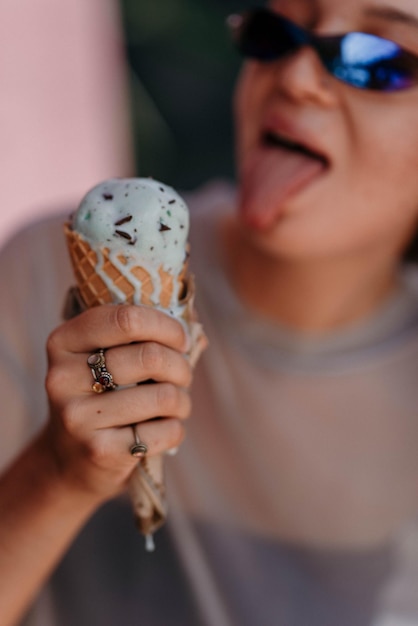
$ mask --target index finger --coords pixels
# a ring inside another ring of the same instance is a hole
[[[94,307],[67,321],[53,332],[49,340],[49,349],[59,349],[74,353],[83,353],[93,351],[99,348],[105,348],[137,342],[150,341],[155,341],[182,352],[187,352],[189,348],[189,339],[185,329],[179,321],[167,314],[157,309],[141,305],[121,305],[110,304]]]

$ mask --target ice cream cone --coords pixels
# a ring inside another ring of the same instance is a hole
[[[123,254],[118,255],[118,266],[111,260],[108,248],[104,247],[99,251],[93,250],[88,242],[67,223],[64,228],[69,252],[79,292],[84,303],[87,308],[99,305],[118,302],[125,303],[133,303],[160,307],[168,310],[171,303],[177,304],[185,297],[186,287],[187,259],[180,275],[175,277],[161,267],[158,271],[159,286],[157,302],[154,295],[157,291],[150,273],[144,268],[140,266],[131,267],[127,272],[121,273],[120,264],[126,267],[127,261]],[[140,282],[139,302],[134,298]],[[97,272],[100,264],[100,273]]]

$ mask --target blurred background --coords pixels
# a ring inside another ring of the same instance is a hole
[[[0,4],[0,33],[3,53],[0,59],[0,156],[2,200],[2,219],[0,225],[0,245],[24,223],[42,216],[73,208],[88,189],[102,179],[112,176],[153,176],[181,190],[192,189],[213,177],[233,177],[231,96],[240,61],[230,41],[225,21],[229,14],[257,4],[254,0],[62,0],[21,0],[17,3],[9,1]]]
[[[233,176],[231,105],[231,94],[239,66],[239,58],[232,46],[225,20],[229,14],[255,5],[255,1],[208,0],[121,0],[121,4],[129,70],[133,128],[137,169],[143,175],[149,175],[166,180],[179,189],[194,188],[212,176]]]

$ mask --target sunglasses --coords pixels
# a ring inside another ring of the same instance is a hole
[[[243,55],[261,62],[272,62],[296,52],[307,45],[315,50],[325,68],[336,78],[347,84],[360,89],[390,92],[405,90],[418,84],[418,57],[404,49],[394,42],[371,34],[360,32],[349,32],[342,35],[320,36],[312,33],[280,15],[267,9],[256,9],[246,13],[231,16],[228,21],[234,39],[238,49]]]

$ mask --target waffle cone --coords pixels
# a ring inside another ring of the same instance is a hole
[[[187,262],[185,262],[182,272],[177,278],[160,267],[158,271],[161,283],[161,289],[159,289],[159,302],[154,302],[153,297],[155,289],[151,275],[142,266],[135,266],[127,273],[123,274],[117,266],[111,261],[108,248],[104,247],[101,251],[101,270],[112,285],[112,290],[96,270],[99,260],[97,252],[92,249],[88,242],[66,224],[65,229],[66,238],[74,273],[81,298],[87,308],[115,302],[134,303],[134,298],[137,290],[136,285],[141,282],[140,301],[135,303],[151,306],[157,305],[168,310],[173,300],[173,292],[175,288],[180,300],[185,289],[186,282]],[[128,260],[121,254],[117,258],[121,264],[126,265]],[[132,274],[132,281],[129,279]]]

